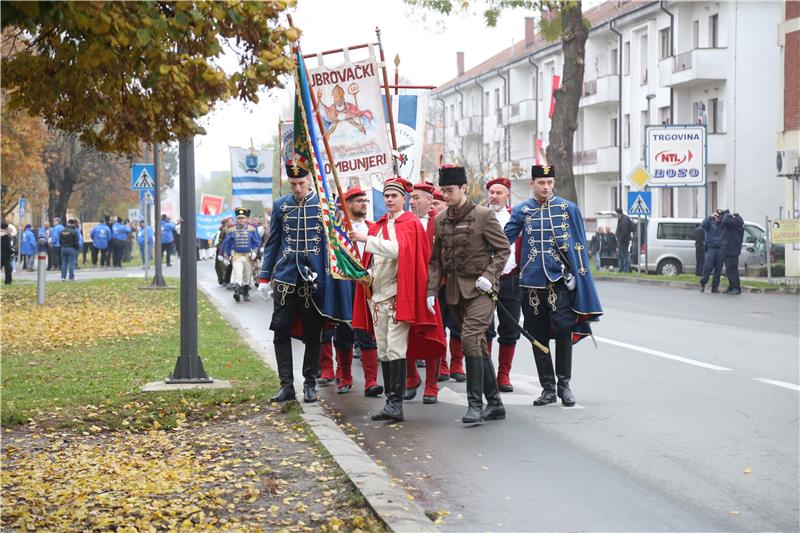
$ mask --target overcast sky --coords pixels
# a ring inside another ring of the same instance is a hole
[[[375,27],[380,26],[390,80],[394,75],[393,59],[397,53],[401,57],[400,73],[409,83],[423,85],[439,85],[456,76],[456,51],[465,51],[465,68],[469,69],[524,37],[524,17],[532,14],[523,10],[507,10],[501,17],[496,28],[487,28],[481,14],[455,14],[445,17],[409,7],[400,0],[298,0],[298,6],[292,11],[294,23],[303,30],[301,45],[305,54],[375,41]],[[219,106],[204,122],[208,135],[196,138],[196,171],[199,182],[215,170],[230,170],[228,146],[249,146],[251,137],[255,145],[269,142],[276,133],[279,116],[290,107],[290,93],[284,89],[275,89],[263,95],[258,105],[245,105],[235,100]],[[472,1],[473,6],[480,9],[480,2]]]

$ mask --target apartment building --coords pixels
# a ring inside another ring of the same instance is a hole
[[[707,128],[707,187],[699,188],[653,189],[654,216],[703,216],[709,208],[729,208],[741,212],[746,219],[763,222],[765,214],[776,215],[783,200],[783,184],[774,178],[775,134],[779,111],[775,96],[778,90],[780,56],[777,32],[784,11],[781,2],[667,2],[616,1],[604,3],[584,12],[592,27],[587,43],[583,94],[574,146],[574,169],[579,202],[586,217],[625,204],[630,186],[626,178],[642,161],[644,130],[646,124],[705,124]],[[529,196],[527,181],[537,139],[547,147],[554,77],[562,74],[563,56],[560,42],[548,42],[536,33],[534,18],[526,17],[523,40],[466,71],[463,53],[457,56],[457,76],[432,92],[432,107],[441,130],[430,132],[431,147],[442,152],[446,161],[465,164],[474,176],[508,175],[515,181],[513,193],[516,201]]]

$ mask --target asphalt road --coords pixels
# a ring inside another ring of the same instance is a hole
[[[384,399],[364,398],[360,362],[354,361],[355,392],[338,396],[333,386],[320,388],[321,398],[364,434],[360,441],[369,454],[409,487],[424,509],[448,511],[441,528],[456,531],[614,530],[621,531],[798,531],[800,516],[800,440],[799,435],[800,395],[800,301],[796,296],[752,294],[738,296],[611,282],[597,283],[605,315],[594,330],[599,346],[586,339],[575,347],[572,386],[579,405],[574,408],[531,406],[539,390],[530,346],[520,341],[512,372],[516,392],[502,395],[508,411],[507,419],[467,428],[459,422],[466,406],[465,385],[447,382],[436,405],[422,405],[420,396],[405,405],[406,422],[390,425],[369,421],[369,415],[381,409]],[[240,322],[257,341],[270,348],[272,337],[268,327],[272,305],[255,296],[251,303],[234,304],[230,292],[216,285],[211,262],[200,262],[198,275],[201,285],[227,307],[240,311]],[[300,375],[301,357],[295,356],[296,375]],[[175,265],[167,275],[178,275]]]

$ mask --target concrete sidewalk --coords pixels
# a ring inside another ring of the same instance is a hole
[[[636,277],[629,277],[618,275],[611,276],[600,273],[593,272],[592,276],[596,280],[666,287],[693,290],[698,290],[698,282],[675,280],[652,279]],[[800,294],[800,286],[774,283],[774,287],[752,287],[742,286],[742,293],[769,294]],[[766,281],[763,277],[758,279],[752,278],[742,278],[742,281],[749,280]]]
[[[380,517],[395,532],[407,532],[438,531],[437,526],[428,518],[423,510],[401,486],[359,446],[330,418],[319,403],[307,404],[300,401],[303,417],[323,445]],[[272,311],[272,301],[264,302],[255,291],[251,291],[252,301],[237,304],[232,298],[232,293],[217,284],[216,276],[211,268],[202,268],[202,263],[198,269],[198,288],[204,292],[226,320],[237,330],[248,345],[261,356],[265,363],[277,372],[272,340],[272,332],[268,327]],[[303,344],[293,340],[295,388],[298,392],[302,391],[302,362]],[[376,399],[364,399],[382,405],[385,400],[381,397]]]

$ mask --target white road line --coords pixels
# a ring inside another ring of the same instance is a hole
[[[601,337],[595,336],[597,342],[609,344],[620,347],[676,361],[700,367],[712,370],[725,371],[731,371],[734,369],[711,364],[680,356],[631,344]]]
[[[800,392],[800,385],[790,383],[777,380],[770,379],[764,378],[753,378],[753,380],[792,390]]]

